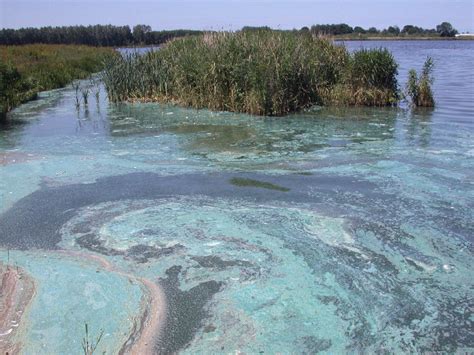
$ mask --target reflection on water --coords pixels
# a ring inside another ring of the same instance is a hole
[[[127,316],[138,322],[143,310],[144,289],[123,275],[134,275],[162,286],[169,308],[167,332],[156,343],[156,350],[193,352],[344,352],[348,350],[376,352],[470,351],[474,349],[472,312],[474,295],[470,272],[473,259],[474,161],[474,80],[474,42],[386,42],[400,62],[402,86],[406,71],[429,55],[435,56],[435,93],[438,104],[434,109],[386,108],[316,108],[283,118],[253,117],[239,114],[188,109],[158,104],[108,104],[103,90],[97,103],[94,98],[76,110],[72,88],[50,92],[14,111],[11,122],[0,130],[0,244],[13,250],[14,262],[29,272],[41,286],[28,318],[25,349],[41,348],[44,353],[68,352],[72,343],[80,351],[78,327],[86,320],[94,329],[106,329],[105,351],[119,351],[131,330]],[[107,269],[90,267],[72,256],[78,254],[101,258],[114,267]],[[79,294],[70,281],[75,277],[89,279],[88,294]],[[67,322],[47,314],[70,313]],[[382,44],[350,42],[352,48]],[[59,294],[65,301],[58,312],[55,302]],[[43,277],[41,270],[47,268],[55,277]],[[104,321],[106,313],[117,315]],[[9,253],[1,252],[3,262]]]

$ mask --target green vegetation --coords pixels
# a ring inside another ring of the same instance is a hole
[[[437,26],[436,30],[438,34],[442,37],[453,37],[459,32],[455,29],[454,29],[452,25],[448,22],[444,22]]]
[[[397,78],[396,79],[398,66],[390,52],[386,49],[362,49],[355,52],[349,57],[348,66],[342,81],[336,84],[334,88],[330,90],[324,103],[341,106],[346,105],[384,106],[391,105],[395,105],[399,100],[399,96]]]
[[[138,55],[111,58],[106,65],[103,78],[110,100],[115,102],[126,101],[147,101],[170,102],[190,107],[239,112],[261,115],[282,115],[315,105],[361,105],[382,106],[395,104],[399,98],[397,86],[397,65],[389,51],[383,49],[365,50],[350,54],[346,48],[307,33],[264,30],[245,30],[247,31],[213,33],[173,40],[161,49],[142,56]]]
[[[152,31],[151,27],[146,25],[138,25],[134,26],[132,31],[129,26],[95,25],[93,26],[74,26],[52,27],[33,28],[5,29],[0,30],[0,45],[19,45],[40,43],[45,44],[69,44],[99,46],[115,46],[146,45],[161,44],[173,38],[203,33],[201,31],[185,30],[157,31]]]
[[[157,45],[162,44],[171,39],[187,36],[203,34],[202,31],[180,29],[165,31],[153,31],[149,25],[139,24],[131,28],[127,26],[97,25],[85,26],[73,26],[7,29],[0,29],[0,45],[19,45],[40,43],[45,44],[69,44],[99,46],[112,46]],[[300,32],[310,32],[318,36],[329,36],[342,39],[369,39],[373,38],[392,39],[409,39],[426,38],[437,39],[454,37],[457,32],[449,22],[443,22],[434,29],[427,29],[409,24],[400,29],[397,25],[383,29],[372,27],[365,29],[360,26],[353,27],[345,23],[337,24],[320,24],[301,28]],[[269,27],[255,27],[245,26],[242,31],[252,31],[265,29],[269,30]]]
[[[432,73],[434,65],[432,58],[428,57],[423,66],[420,77],[414,69],[410,70],[406,90],[408,95],[411,99],[413,105],[421,107],[432,107],[435,105],[431,87],[433,80]]]
[[[4,117],[5,113],[21,103],[34,98],[39,91],[48,90],[64,86],[75,79],[81,79],[101,70],[105,57],[117,55],[112,49],[62,45],[28,45],[26,46],[0,46],[0,115]]]
[[[36,92],[33,89],[33,84],[28,80],[22,80],[21,76],[17,69],[13,65],[1,62],[0,63],[0,122],[5,113],[10,110],[16,105],[22,102],[32,99],[36,96]]]
[[[89,324],[85,323],[85,335],[82,340],[82,344],[83,354],[86,355],[93,355],[97,348],[104,334],[104,330],[100,330],[100,332],[95,341],[92,339],[90,337],[88,325]]]
[[[236,186],[243,187],[252,187],[261,188],[280,191],[282,192],[286,192],[290,191],[290,189],[277,185],[267,182],[256,180],[244,178],[236,178],[238,177],[230,179],[230,183]]]
[[[406,25],[401,29],[397,26],[389,26],[388,28],[380,30],[374,27],[366,29],[359,26],[352,27],[346,24],[337,24],[315,25],[308,29],[305,27],[300,30],[302,31],[310,30],[313,33],[319,36],[329,36],[342,39],[368,39],[372,38],[393,39],[410,39],[427,38],[438,39],[447,37],[452,38],[458,33],[449,22],[444,22],[433,29],[426,29],[413,25]]]

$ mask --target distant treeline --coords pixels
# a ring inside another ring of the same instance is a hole
[[[0,45],[47,44],[70,44],[96,46],[156,45],[161,44],[173,38],[199,34],[204,31],[185,30],[153,31],[149,25],[135,25],[132,30],[129,26],[95,25],[93,26],[74,26],[7,29],[0,30]],[[458,33],[449,22],[444,22],[433,29],[426,29],[412,25],[406,25],[401,29],[397,26],[393,26],[380,30],[374,27],[366,29],[359,26],[353,27],[347,24],[324,24],[314,25],[310,28],[304,26],[300,31],[307,31],[319,35],[370,35],[395,36],[410,35],[452,37]],[[243,27],[244,31],[248,30],[269,29],[268,27]]]
[[[200,34],[202,31],[186,30],[152,31],[151,26],[143,25],[137,25],[133,27],[133,31],[129,26],[96,25],[92,26],[74,26],[52,27],[33,28],[5,29],[0,30],[0,45],[13,45],[34,44],[38,43],[47,44],[70,44],[96,46],[109,46],[148,45],[161,44],[173,38],[196,34]]]
[[[313,33],[321,35],[337,35],[362,34],[390,36],[409,35],[430,36],[453,37],[459,32],[448,22],[443,22],[434,29],[427,29],[412,25],[406,25],[401,29],[397,26],[389,26],[388,28],[380,30],[374,27],[372,27],[365,29],[359,26],[352,27],[349,25],[344,23],[340,24],[325,24],[315,25],[310,28],[304,27],[300,30],[305,31],[310,31]]]

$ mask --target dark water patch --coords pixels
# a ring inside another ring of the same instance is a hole
[[[428,352],[430,351],[457,352],[460,346],[472,349],[474,348],[474,322],[473,318],[474,310],[474,301],[471,295],[467,295],[458,299],[448,298],[444,304],[440,307],[438,316],[439,324],[434,330],[436,340],[431,348],[422,349]],[[450,291],[446,290],[448,296]]]
[[[102,178],[93,183],[85,184],[75,184],[53,187],[43,186],[38,190],[20,200],[0,216],[0,246],[19,249],[37,248],[54,249],[61,239],[61,228],[68,221],[82,208],[106,202],[125,200],[156,199],[174,196],[194,196],[199,195],[215,198],[243,198],[258,202],[277,200],[289,202],[324,202],[327,197],[341,191],[364,193],[369,198],[376,198],[375,185],[350,177],[318,175],[311,176],[289,175],[275,177],[257,174],[193,174],[174,176],[162,176],[151,173],[132,173],[132,174],[113,176]],[[277,194],[266,188],[249,190],[236,187],[228,183],[233,177],[259,181],[266,180],[271,184],[281,183],[291,190],[284,194]],[[308,186],[313,186],[321,195],[315,196],[309,193]]]
[[[245,178],[241,178],[235,177],[237,178],[231,178],[230,183],[236,186],[243,187],[252,187],[261,188],[286,192],[291,191],[288,188],[277,185],[267,182],[261,181]]]
[[[75,239],[76,243],[82,248],[105,255],[112,256],[116,256],[121,255],[133,260],[138,263],[145,263],[149,261],[149,259],[158,259],[164,256],[169,256],[185,249],[184,245],[178,244],[168,247],[151,246],[140,244],[132,246],[125,251],[118,250],[104,246],[104,242],[101,240],[93,233],[89,233],[76,238]]]
[[[302,348],[302,354],[308,355],[310,354],[314,354],[323,351],[328,350],[332,345],[332,341],[328,339],[323,339],[313,336],[305,336],[307,337],[302,337],[300,341],[300,348]]]
[[[303,172],[296,172],[295,174],[303,175],[306,176],[310,176],[314,174],[310,172],[301,171]]]
[[[123,255],[123,252],[112,249],[105,247],[103,243],[95,234],[90,233],[81,236],[75,239],[77,244],[82,248],[105,255]]]
[[[160,284],[164,290],[167,301],[168,313],[163,335],[157,347],[158,353],[169,354],[175,353],[184,348],[191,342],[198,330],[202,328],[203,322],[209,315],[207,308],[208,303],[216,293],[220,291],[223,283],[212,280],[204,282],[186,291],[181,291],[180,286],[179,276],[182,270],[182,266],[173,266],[166,271],[166,278],[160,278]]]
[[[218,256],[212,255],[206,256],[194,256],[190,258],[198,263],[200,267],[216,269],[222,270],[231,267],[236,266],[247,267],[251,267],[254,265],[248,261],[240,260],[224,260]]]
[[[139,263],[146,263],[150,259],[158,259],[164,256],[168,256],[176,253],[186,248],[183,245],[179,244],[174,245],[170,247],[161,247],[151,246],[139,244],[131,247],[127,250],[126,255],[130,258]]]

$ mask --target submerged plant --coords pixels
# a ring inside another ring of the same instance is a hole
[[[96,100],[96,103],[99,104],[100,100],[100,81],[93,77],[92,78],[91,76],[90,83],[91,90]]]
[[[243,187],[252,187],[261,188],[280,191],[283,192],[287,192],[291,189],[281,186],[271,183],[252,179],[235,177],[230,180],[231,184],[236,186]]]
[[[100,87],[96,87],[94,90],[94,95],[96,99],[97,104],[99,104],[100,100]]]
[[[75,91],[75,100],[76,108],[79,108],[80,106],[80,97],[79,93],[80,89],[80,85],[78,81],[74,81],[72,84],[72,86]]]
[[[89,88],[83,88],[81,91],[83,99],[84,105],[88,105]]]
[[[434,63],[431,57],[428,57],[425,62],[423,66],[421,73],[419,77],[415,69],[410,69],[406,89],[407,96],[411,98],[412,105],[420,107],[434,107],[435,103],[431,87],[434,80],[432,74],[434,66]]]

